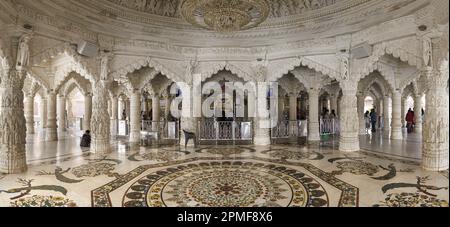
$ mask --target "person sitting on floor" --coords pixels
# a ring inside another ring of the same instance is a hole
[[[81,139],[80,146],[83,147],[90,147],[91,141],[91,139],[90,130],[87,130],[83,135]]]

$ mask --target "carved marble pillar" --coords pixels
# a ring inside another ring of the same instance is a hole
[[[446,89],[449,74],[448,69],[448,61],[438,65],[439,68],[432,71],[427,72],[428,84],[428,89],[426,95],[426,108],[425,119],[423,127],[422,165],[425,170],[432,171],[438,171],[447,170],[449,166],[449,96]]]
[[[352,82],[347,81],[348,84],[343,84],[343,95],[341,100],[341,104],[340,125],[341,129],[339,143],[339,150],[343,152],[352,152],[359,151],[360,147],[359,148],[358,127],[358,119],[357,96],[356,98],[357,91],[356,89],[357,85]]]
[[[109,98],[106,81],[101,80],[96,82],[93,86],[93,101],[92,105],[91,128],[91,132],[92,138],[90,151],[95,154],[106,154],[111,151],[110,140],[110,117],[108,113],[108,98]]]
[[[419,95],[415,95],[414,100],[414,110],[415,116],[414,114],[415,120],[415,125],[414,132],[418,134],[422,134],[422,123],[423,125],[422,118],[422,96],[420,93]]]
[[[393,91],[392,102],[392,116],[391,135],[391,139],[395,140],[399,140],[403,139],[402,132],[401,113],[402,107],[401,96],[401,92],[397,91]]]
[[[298,102],[298,93],[294,92],[290,93],[289,94],[289,120],[290,134],[290,138],[291,142],[293,142],[297,141],[298,134],[297,121],[297,112],[298,106],[297,108]]]
[[[367,134],[367,133],[364,116],[364,110],[365,98],[363,94],[359,94],[357,97],[357,110],[359,126],[359,133],[360,135],[364,135]]]
[[[159,94],[154,94],[152,98],[152,117],[153,121],[155,121],[159,122],[160,120],[161,107],[160,104]]]
[[[57,96],[55,92],[52,91],[48,93],[47,98],[48,96],[47,105],[48,109],[47,112],[47,124],[46,137],[46,141],[57,141],[58,139],[57,124],[57,105],[56,107]]]
[[[390,103],[391,101],[389,96],[385,96],[383,100],[383,138],[385,138],[389,139],[390,137],[391,126],[390,117],[390,113],[389,109]]]
[[[320,142],[320,133],[319,112],[319,89],[310,89],[309,92],[309,107],[308,128],[308,142],[311,143],[315,143]]]
[[[118,123],[119,115],[118,106],[119,101],[117,96],[113,96],[111,102],[111,119],[111,136],[113,137],[117,136],[118,130]]]
[[[58,107],[59,111],[58,122],[58,128],[62,131],[66,131],[66,100],[65,96],[61,95],[58,98]]]
[[[402,128],[406,128],[406,111],[407,113],[406,104],[406,97],[402,97],[401,100],[401,112],[400,116],[401,118],[401,122]]]
[[[33,134],[35,133],[34,126],[34,96],[30,95],[32,94],[27,94],[25,97],[24,106],[25,104],[25,110],[24,110],[26,122],[26,128],[27,134]]]
[[[40,114],[41,124],[41,128],[44,129],[47,127],[47,108],[48,110],[47,103],[47,98],[43,97],[42,97],[40,105]]]
[[[1,106],[0,117],[0,173],[14,174],[24,172],[27,170],[26,159],[26,152],[25,148],[26,140],[26,121],[24,115],[24,95],[22,91],[26,72],[24,71],[11,70],[4,68],[0,68],[0,76],[1,80],[0,87]]]
[[[333,109],[337,115],[338,111],[338,100],[337,95],[333,95],[331,96],[330,105],[330,109],[331,107],[330,114]]]
[[[266,93],[263,88],[261,91],[259,86],[257,86],[257,91],[255,99],[255,103],[251,104],[249,101],[249,105],[253,105],[255,108],[255,115],[253,119],[254,127],[254,145],[259,146],[266,146],[271,144],[270,131],[267,124],[271,117],[267,116],[263,116],[261,113],[264,111],[264,107],[259,104],[261,98],[265,100],[262,101],[267,101]]]
[[[140,112],[141,110],[141,94],[139,91],[135,91],[131,93],[130,102],[130,136],[129,141],[132,143],[139,143],[140,141],[141,120]]]
[[[289,120],[292,121],[297,121],[297,103],[298,97],[297,93],[289,93]]]
[[[168,121],[170,114],[170,107],[171,103],[170,96],[167,94],[166,93],[164,97],[165,101],[165,107],[164,114],[166,121]]]
[[[92,106],[92,93],[91,95],[90,93],[85,95],[85,111],[83,125],[83,130],[90,130],[91,128],[91,124]]]

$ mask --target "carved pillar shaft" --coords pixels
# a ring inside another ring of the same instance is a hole
[[[401,101],[401,115],[400,113],[402,128],[405,128],[406,126],[406,118],[405,120],[407,110],[406,109],[406,98],[402,98]]]
[[[139,143],[140,141],[141,118],[140,116],[141,106],[141,101],[140,97],[141,95],[139,91],[136,91],[131,94],[130,107],[130,138],[129,138],[131,143]]]
[[[264,116],[261,114],[264,110],[265,112],[264,106],[260,105],[260,99],[265,99],[262,101],[265,101],[267,92],[262,89],[258,86],[255,101],[256,102],[252,105],[255,106],[255,110],[256,110],[254,119],[253,124],[254,122],[254,145],[261,146],[266,146],[271,144],[270,134],[270,130],[268,126],[270,120],[269,116]]]
[[[35,133],[34,126],[34,97],[30,95],[26,95],[28,96],[25,96],[25,102],[24,100],[25,110],[26,126],[27,134],[33,134]]]
[[[152,129],[156,131],[159,127],[160,115],[160,99],[158,94],[155,94],[152,99],[152,118],[154,122],[152,125]]]
[[[171,104],[170,96],[166,96],[165,100],[165,104],[166,106],[164,115],[165,115],[166,120],[169,119],[170,112],[170,108]]]
[[[117,135],[118,131],[118,123],[119,115],[118,117],[119,112],[118,109],[119,107],[118,103],[119,103],[118,99],[119,98],[114,96],[111,101],[111,119],[111,136],[115,137]]]
[[[40,105],[40,110],[41,128],[44,129],[46,128],[47,124],[47,108],[48,110],[47,103],[47,99],[42,97]]]
[[[110,139],[110,117],[108,113],[108,96],[107,86],[105,81],[99,81],[94,84],[94,90],[92,107],[91,126],[91,132],[92,136],[91,147],[91,152],[97,154],[105,154],[111,152]]]
[[[425,170],[434,171],[448,170],[449,166],[449,97],[446,88],[448,77],[448,61],[446,67],[429,73],[428,77],[428,89],[426,95],[426,110],[423,131],[422,165]]]
[[[391,139],[396,140],[400,140],[403,138],[402,133],[401,113],[402,107],[401,97],[401,93],[399,91],[395,91],[393,92],[392,103],[392,116],[391,135]]]
[[[383,137],[386,138],[390,138],[391,125],[390,120],[390,113],[389,108],[391,100],[390,99],[388,96],[385,96],[383,102]]]
[[[422,96],[420,95],[416,95],[415,98],[414,102],[414,106],[415,128],[414,127],[415,133],[420,134],[422,133],[422,123],[423,125],[422,118]]]
[[[63,96],[59,96],[58,99],[58,107],[59,111],[58,122],[58,127],[61,131],[65,131],[66,129],[66,98]]]
[[[358,95],[357,98],[357,110],[359,126],[359,133],[360,135],[364,135],[367,134],[366,126],[365,124],[364,111],[365,97],[362,95]]]
[[[85,111],[83,125],[83,130],[90,130],[91,128],[91,124],[92,106],[92,96],[91,94],[87,94],[86,96],[85,94]]]
[[[24,104],[23,85],[25,77],[25,72],[0,68],[0,76],[1,80],[0,87],[1,106],[0,117],[0,172],[9,174],[20,173],[27,170],[26,159],[26,152],[25,148],[26,140],[26,121],[24,115]]]
[[[331,100],[330,105],[331,111],[334,110],[337,115],[338,104],[338,100],[336,95],[332,95],[334,96],[331,96]]]
[[[343,90],[343,96],[341,100],[341,104],[340,125],[341,129],[339,143],[339,150],[345,152],[352,152],[360,150],[359,144],[358,131],[358,116],[357,99],[356,95],[357,91],[356,90]]]
[[[290,94],[289,95],[289,120],[292,121],[297,121],[297,95],[293,93],[292,93]]]
[[[57,109],[56,103],[57,99],[56,93],[52,92],[51,92],[46,96],[48,97],[47,104],[48,108],[47,113],[47,121],[46,140],[49,141],[57,141],[58,139],[57,126],[57,121],[56,117]]]
[[[320,134],[319,113],[319,91],[314,89],[313,89],[309,91],[309,107],[308,128],[308,142],[319,142],[320,140]]]

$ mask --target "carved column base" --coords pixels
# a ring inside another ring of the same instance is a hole
[[[339,140],[339,151],[344,152],[355,152],[360,150],[359,141],[358,135],[356,133],[354,134],[341,134]]]
[[[26,128],[27,134],[31,134],[29,135],[35,134],[34,125],[34,123],[31,123],[27,122],[26,124]]]
[[[109,126],[111,127],[110,130],[110,134],[112,138],[116,138],[118,131],[118,120],[116,119],[111,119],[110,122],[111,125]]]
[[[140,143],[140,131],[131,131],[129,137],[129,142],[132,143]]]
[[[46,141],[57,141],[58,139],[58,135],[57,128],[47,128],[46,131]]]
[[[391,139],[394,140],[401,140],[403,139],[402,128],[392,128],[391,133]]]
[[[266,146],[271,145],[271,143],[270,136],[268,135],[257,135],[259,136],[255,136],[254,141],[254,145],[259,146]]]
[[[390,128],[385,128],[382,132],[382,137],[386,139],[389,139],[390,137],[390,132],[391,132]]]
[[[422,166],[424,170],[431,171],[441,171],[449,169],[449,151],[448,144],[446,145],[442,144],[437,146],[433,143],[429,143],[425,142],[423,146],[422,162]]]
[[[13,174],[23,173],[23,172],[27,171],[25,145],[14,146],[10,147],[9,148],[4,145],[0,145],[0,173]]]
[[[320,126],[319,122],[308,122],[309,126],[308,131],[308,137],[307,140],[309,141],[307,142],[312,144],[320,142],[320,132],[319,130]]]
[[[91,143],[91,147],[90,152],[96,154],[107,154],[111,153],[111,147],[110,140],[93,140]]]

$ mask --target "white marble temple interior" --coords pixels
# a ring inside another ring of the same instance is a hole
[[[169,207],[290,206],[340,207],[349,206],[448,206],[449,130],[449,2],[445,0],[217,0],[205,1],[183,0],[46,0],[1,0],[0,5],[0,206],[165,206]],[[89,130],[89,147],[80,146],[83,135]]]

